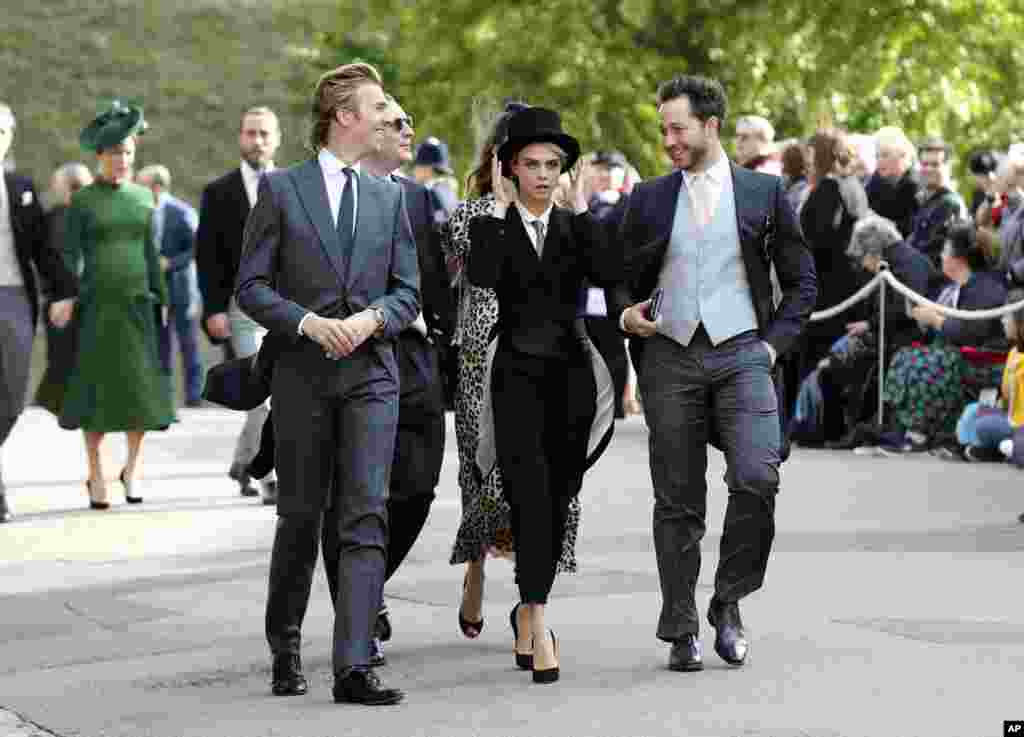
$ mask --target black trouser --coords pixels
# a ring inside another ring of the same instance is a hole
[[[516,556],[516,578],[522,603],[546,604],[555,577],[557,562],[561,554],[570,498],[579,492],[590,427],[593,418],[595,389],[592,371],[583,353],[570,359],[543,358],[503,349],[499,346],[492,368],[492,401],[497,455],[502,474],[504,494],[510,505]]]
[[[774,534],[774,506],[779,483],[779,450],[780,432],[769,352],[753,331],[713,346],[701,325],[687,348],[663,335],[647,339],[642,355],[638,374],[650,436],[650,465],[655,497],[653,528],[663,603],[656,636],[668,642],[700,631],[694,595],[701,564],[700,542],[705,533],[707,445],[712,427],[726,455],[729,496],[715,582],[715,595],[720,601],[734,602],[762,586]]]

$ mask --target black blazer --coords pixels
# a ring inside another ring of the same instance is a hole
[[[959,346],[984,347],[996,349],[1006,349],[1006,341],[1000,320],[996,318],[988,320],[964,320],[956,318],[946,318],[940,332],[945,339]],[[961,287],[956,307],[962,310],[983,310],[1004,306],[1008,292],[1006,282],[1002,275],[994,272],[974,272],[966,283]]]
[[[411,179],[395,177],[405,190],[405,206],[416,244],[419,269],[422,310],[430,333],[450,338],[454,328],[451,317],[452,309],[449,280],[441,245],[440,230],[437,223],[435,199],[430,190]]]
[[[813,259],[806,245],[796,216],[785,194],[781,177],[747,170],[731,164],[737,222],[743,260],[749,283],[761,338],[771,344],[779,358],[787,352],[804,329],[817,299],[817,282]],[[607,290],[610,317],[618,323],[625,308],[648,298],[657,284],[671,235],[676,204],[683,182],[682,172],[678,172],[641,183],[632,192],[620,232],[620,241],[626,281],[614,290]],[[781,287],[781,299],[775,304],[770,274],[773,264]],[[636,363],[643,348],[643,339],[632,336],[630,348]]]
[[[49,232],[37,193],[30,179],[6,172],[4,178],[8,196],[8,205],[16,255],[24,285],[31,305],[33,331],[38,319],[39,293],[40,289],[33,266],[39,271],[48,301],[57,301],[77,295],[77,279],[65,266],[62,255],[58,250],[48,246]]]
[[[930,260],[914,248],[902,241],[887,248],[883,255],[893,276],[919,294],[930,297],[929,286],[938,276]],[[887,351],[902,347],[921,337],[921,332],[917,322],[908,315],[906,298],[893,288],[886,288],[886,341]],[[879,328],[880,316],[877,297],[873,296],[869,301],[872,313],[868,321],[876,335]]]
[[[204,319],[212,315],[227,312],[230,299],[234,290],[241,255],[244,229],[250,212],[250,206],[240,168],[236,169],[207,185],[202,194],[198,228],[196,235],[195,252],[200,290],[204,304]]]
[[[512,206],[504,219],[487,216],[474,218],[470,224],[471,249],[468,264],[468,278],[475,286],[495,289],[500,307],[496,327],[503,347],[532,355],[555,358],[571,358],[579,353],[579,344],[575,334],[574,323],[578,313],[578,301],[584,278],[604,287],[613,286],[621,275],[621,257],[610,247],[604,227],[588,213],[577,215],[556,207],[552,210],[540,259],[527,233],[517,207]]]

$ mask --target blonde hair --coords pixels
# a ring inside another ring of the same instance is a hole
[[[897,149],[903,153],[906,160],[910,162],[914,160],[916,153],[916,149],[902,129],[892,126],[888,126],[882,128],[876,132],[875,138],[879,152],[883,147]]]
[[[383,87],[383,81],[377,69],[370,64],[359,62],[340,66],[323,74],[315,85],[311,113],[313,124],[309,141],[310,148],[315,152],[326,145],[331,122],[339,109],[355,112],[355,96],[358,89],[365,84],[374,84]]]

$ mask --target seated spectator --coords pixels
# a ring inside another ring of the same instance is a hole
[[[865,320],[846,324],[847,336],[843,351],[833,350],[820,379],[827,407],[839,406],[848,431],[842,439],[828,444],[833,449],[852,449],[867,440],[859,424],[869,420],[877,401],[877,379],[878,339],[881,316],[877,299],[870,299],[870,316]],[[933,279],[933,268],[925,257],[907,245],[892,221],[870,213],[856,223],[847,253],[853,262],[872,275],[877,274],[884,265],[894,277],[918,294],[928,295],[928,285]],[[886,365],[896,353],[920,337],[918,325],[910,316],[910,303],[893,288],[886,289],[885,319],[885,359]]]
[[[994,319],[974,320],[946,317],[930,306],[917,305],[909,311],[924,333],[923,345],[903,348],[895,355],[886,374],[884,392],[890,420],[898,436],[890,449],[898,451],[924,450],[935,436],[952,433],[959,415],[979,381],[975,377],[978,372],[964,359],[961,348],[986,349],[1004,349],[1005,343],[999,321]],[[942,269],[949,282],[937,299],[938,304],[963,310],[983,310],[1002,306],[1006,300],[1007,287],[1001,275],[983,271],[985,264],[984,255],[977,243],[975,227],[970,224],[958,224],[950,230],[942,252]]]
[[[782,151],[782,170],[785,192],[794,212],[799,213],[809,189],[810,159],[807,146],[801,142],[788,144]]]
[[[1012,438],[1017,428],[1024,425],[1024,353],[1024,308],[1003,316],[1002,326],[1011,348],[1002,375],[998,398],[995,403],[986,402],[986,397],[965,407],[957,426],[957,439],[963,447],[963,457],[970,461],[1002,461],[1006,457],[999,451],[1001,442]],[[1011,290],[1007,298],[1007,305],[1024,301],[1024,288]]]
[[[913,168],[915,149],[903,131],[894,127],[886,127],[876,132],[877,152],[877,169],[866,186],[870,209],[878,214],[894,222],[904,237],[910,236],[914,216],[919,206],[918,197],[919,185],[913,173]]]

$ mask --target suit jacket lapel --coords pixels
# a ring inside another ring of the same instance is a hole
[[[750,176],[748,171],[739,167],[734,162],[730,167],[732,176],[737,226],[743,258],[749,272],[753,264],[760,263],[766,267],[771,255],[761,252],[759,234],[763,237],[762,226],[768,224],[757,222],[757,217],[764,217],[767,211],[761,206],[761,197],[755,182]]]
[[[568,214],[556,207],[551,212],[545,235],[540,261],[543,268],[547,269],[553,262],[558,252],[560,252],[564,244],[564,240],[570,229],[568,221]]]
[[[322,172],[317,161],[313,158],[294,173],[299,196],[306,211],[318,234],[321,246],[328,260],[343,283],[345,279],[345,271],[333,217]],[[363,204],[360,200],[360,212]]]
[[[15,208],[16,197],[15,188],[15,180],[5,172],[3,175],[7,199],[7,213],[13,233],[15,237],[15,244],[17,248],[18,241],[17,237],[20,233],[20,219],[17,215]]]

